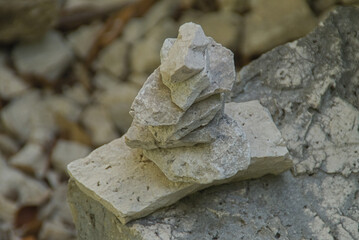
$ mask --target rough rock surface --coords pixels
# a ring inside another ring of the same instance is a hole
[[[12,54],[13,59],[16,67],[21,73],[26,74],[31,74],[39,76],[44,77],[50,81],[57,79],[71,62],[73,58],[73,55],[70,47],[59,33],[54,31],[49,31],[39,42],[24,43],[16,46]]]
[[[131,107],[131,113],[134,118],[134,122],[126,140],[130,147],[139,147],[145,149],[144,154],[158,166],[170,180],[182,182],[194,182],[204,184],[210,183],[214,181],[231,177],[239,171],[248,168],[250,158],[247,141],[239,125],[227,117],[221,118],[223,112],[225,93],[229,94],[235,81],[235,74],[233,56],[232,52],[218,44],[212,39],[205,36],[201,26],[193,23],[186,23],[180,27],[177,39],[169,39],[165,40],[160,53],[161,57],[161,64],[145,83]],[[203,128],[200,133],[206,138],[197,142],[205,145],[195,146],[195,140],[200,138],[187,135],[199,128]],[[211,136],[210,132],[213,124],[222,130]],[[145,131],[145,139],[142,138],[141,129]],[[231,132],[228,128],[233,128]],[[183,143],[181,138],[185,138]]]
[[[234,176],[237,172],[248,168],[250,161],[250,154],[249,145],[245,135],[241,127],[239,127],[235,121],[225,115],[218,121],[216,138],[211,144],[201,144],[189,147],[165,148],[161,148],[150,150],[143,150],[143,154],[154,162],[164,173],[169,180],[176,182],[197,182],[203,184],[207,184],[217,180],[226,179]]]
[[[359,106],[358,96],[358,43],[359,10],[354,8],[339,8],[311,34],[292,43],[281,46],[269,52],[242,69],[240,73],[241,82],[236,86],[233,96],[236,101],[245,102],[258,99],[268,110],[287,143],[290,155],[296,159],[296,165],[292,172],[287,172],[278,176],[267,176],[260,179],[218,186],[194,194],[167,208],[158,211],[144,218],[133,221],[124,225],[119,222],[114,213],[78,187],[78,183],[70,182],[69,200],[73,210],[79,218],[75,219],[80,239],[95,239],[101,237],[108,239],[292,239],[345,239],[354,240],[358,239],[359,205],[357,162],[357,114]],[[330,173],[324,168],[330,161],[340,167]],[[323,156],[311,157],[317,151],[324,151]],[[244,129],[249,139],[255,139],[250,137],[245,124]],[[352,159],[354,164],[347,164]],[[101,230],[104,235],[97,235]],[[304,167],[300,170],[301,163]]]

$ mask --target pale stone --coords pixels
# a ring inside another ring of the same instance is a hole
[[[214,40],[210,38],[210,43],[208,46],[207,55],[208,53],[208,74],[210,77],[210,83],[209,87],[205,89],[201,93],[197,99],[199,101],[206,98],[211,95],[218,93],[228,93],[232,90],[236,77],[234,62],[234,56],[232,52],[214,41]]]
[[[10,223],[14,221],[16,214],[17,208],[16,203],[12,202],[11,200],[7,199],[1,195],[0,196],[0,222],[3,221],[9,222]]]
[[[24,82],[18,77],[9,69],[5,66],[0,65],[0,96],[2,99],[6,99],[8,100],[17,96],[24,93],[28,88],[28,85]]]
[[[130,112],[131,115],[134,119],[134,121],[142,125],[158,126],[163,125],[172,125],[177,124],[184,113],[184,111],[174,104],[171,100],[170,90],[162,83],[161,77],[159,69],[156,69],[148,78],[136,97],[132,104]]]
[[[132,83],[138,87],[140,89],[143,85],[147,79],[148,76],[146,74],[142,73],[136,73],[135,72],[131,73],[128,77],[128,81]]]
[[[178,140],[170,141],[163,143],[156,141],[152,133],[149,131],[148,126],[144,126],[133,123],[127,132],[125,136],[125,140],[127,145],[132,148],[140,148],[149,150],[159,148],[169,148],[189,146],[193,146],[197,144],[204,143],[209,143],[214,141],[217,131],[216,131],[218,120],[217,122],[214,118],[209,124],[203,127],[198,128],[194,130],[185,136]],[[220,117],[222,114],[216,114]]]
[[[111,119],[110,114],[104,106],[98,105],[89,105],[84,111],[81,118],[83,123],[86,128],[90,132],[92,143],[98,146],[109,142],[117,138],[116,129],[114,124]]]
[[[118,83],[107,89],[103,91],[99,91],[95,93],[95,99],[105,107],[109,112],[112,120],[115,124],[118,129],[125,133],[130,126],[132,121],[132,118],[129,113],[131,105],[135,98],[138,92],[138,88],[128,83]]]
[[[93,84],[94,84],[96,88],[103,90],[109,90],[117,86],[120,81],[120,79],[116,77],[112,74],[104,71],[97,71],[93,79]]]
[[[80,116],[81,112],[81,108],[73,101],[72,100],[60,95],[49,95],[44,97],[43,102],[44,106],[48,112],[49,112],[55,117],[60,115],[61,116],[69,120],[74,122],[78,120]]]
[[[95,63],[95,68],[97,71],[101,70],[106,71],[117,77],[121,79],[124,78],[127,73],[128,69],[127,62],[129,45],[121,39],[117,39],[105,48],[101,50]]]
[[[102,28],[102,24],[100,22],[96,22],[89,25],[82,26],[77,29],[69,34],[67,38],[76,55],[81,58],[84,59],[88,56],[90,50]]]
[[[22,205],[37,205],[41,203],[48,198],[50,192],[46,185],[41,182],[29,177],[18,170],[11,167],[7,166],[6,162],[0,157],[0,195],[10,197],[15,196],[17,204]]]
[[[165,62],[161,60],[161,64],[160,69],[161,73],[164,83],[184,81],[198,73],[205,67],[205,55],[204,51],[209,42],[202,29],[199,25],[191,23],[186,23],[181,26],[179,30],[178,36],[175,42],[168,52],[168,57]]]
[[[54,240],[64,240],[62,239],[75,240],[76,238],[74,232],[70,231],[67,226],[64,223],[60,222],[53,222],[45,221],[41,228],[41,230],[39,234],[39,240],[45,240],[49,239]]]
[[[39,41],[31,43],[23,43],[16,46],[12,52],[12,56],[16,67],[21,73],[26,74],[32,74],[41,76],[47,79],[52,82],[59,77],[72,61],[73,57],[72,51],[63,38],[60,33],[54,31],[50,31]]]
[[[170,205],[178,200],[191,193],[210,186],[211,184],[204,185],[193,183],[177,183],[171,182],[153,162],[143,157],[142,150],[129,148],[125,143],[124,136],[97,149],[87,157],[73,162],[68,167],[68,171],[71,177],[71,181],[75,181],[80,190],[92,199],[99,203],[110,212],[124,224],[130,221],[147,215],[162,207]],[[267,174],[278,174],[290,168],[291,164],[287,164],[288,160],[286,160],[282,157],[274,158],[258,158],[258,161],[251,161],[247,171],[242,171],[233,177],[213,184],[219,184],[227,182],[260,177]],[[73,215],[78,211],[72,208]]]
[[[17,152],[19,148],[19,144],[12,138],[9,136],[4,134],[0,134],[0,151],[5,154],[13,154]]]
[[[167,149],[163,149],[143,150],[144,155],[155,163],[163,172],[169,180],[176,182],[188,182],[204,184],[212,183],[213,181],[227,179],[233,176],[239,171],[243,171],[248,168],[250,161],[250,152],[249,145],[243,130],[239,127],[235,121],[225,115],[219,122],[217,135],[215,141],[209,144],[202,144],[190,147],[183,147]]]
[[[90,97],[89,93],[84,87],[84,86],[78,83],[70,87],[66,88],[64,92],[64,96],[69,99],[80,105],[85,105],[90,101]]]
[[[224,112],[233,119],[237,121],[237,123],[243,127],[250,145],[250,150],[252,159],[256,158],[275,157],[288,157],[288,151],[286,147],[286,144],[279,131],[273,121],[269,111],[256,100],[248,102],[238,103],[233,102],[225,104],[225,108]]]
[[[28,143],[16,154],[10,158],[10,164],[15,167],[26,172],[29,172],[33,174],[38,178],[42,178],[44,176],[46,168],[48,167],[47,164],[47,157],[44,152],[44,151],[40,145],[35,143]]]
[[[178,124],[174,125],[164,126],[149,126],[149,129],[155,138],[158,142],[165,143],[168,141],[173,141],[178,140],[186,135],[196,128],[206,125],[213,119],[222,106],[223,98],[221,95],[215,95],[207,99],[197,103],[191,106],[185,113],[181,118]]]
[[[66,172],[66,166],[73,161],[80,158],[84,157],[89,154],[91,149],[87,146],[74,141],[64,140],[60,139],[56,144],[52,152],[51,159],[51,161],[55,168],[60,171]]]

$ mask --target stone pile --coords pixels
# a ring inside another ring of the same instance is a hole
[[[250,161],[248,141],[237,123],[223,113],[225,94],[229,93],[235,81],[235,72],[232,52],[211,39],[206,37],[201,27],[193,23],[186,23],[180,27],[178,39],[167,39],[161,50],[161,64],[148,79],[133,102],[130,113],[134,119],[133,123],[125,137],[127,145],[133,148],[142,148],[144,155],[155,163],[171,181],[207,183],[231,177],[239,171],[247,168]]]
[[[288,157],[288,152],[280,133],[273,122],[269,113],[257,100],[246,103],[225,103],[236,79],[232,52],[205,35],[201,27],[193,23],[186,23],[180,27],[177,39],[166,39],[161,50],[161,65],[149,77],[133,102],[130,113],[133,117],[132,125],[123,137],[99,148],[85,158],[75,161],[68,165],[70,180],[69,201],[74,217],[89,213],[82,201],[86,202],[80,192],[96,201],[99,206],[90,207],[95,223],[90,230],[85,222],[75,220],[80,238],[87,239],[96,239],[96,235],[109,239],[113,238],[102,235],[112,233],[95,228],[96,222],[104,222],[99,215],[105,207],[111,216],[120,220],[124,224],[130,221],[147,215],[158,209],[172,204],[187,195],[210,186],[235,181],[260,177],[267,174],[278,174],[290,168],[292,164]]]

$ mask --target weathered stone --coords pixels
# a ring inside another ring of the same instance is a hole
[[[163,81],[166,84],[172,82],[179,82],[184,81],[188,79],[201,71],[205,66],[205,49],[209,42],[202,29],[199,25],[191,23],[186,23],[180,27],[178,36],[175,42],[168,52],[168,58],[166,58],[166,61],[161,61],[160,69]]]
[[[26,74],[31,74],[38,75],[44,77],[50,81],[53,81],[58,78],[69,65],[73,59],[73,55],[70,48],[67,44],[63,38],[60,33],[54,31],[50,31],[39,41],[31,43],[25,43],[17,45],[12,52],[12,56],[16,67],[21,73]]]
[[[168,148],[189,146],[193,146],[197,144],[204,143],[208,143],[213,142],[216,137],[217,131],[217,126],[218,120],[214,118],[210,123],[205,126],[196,129],[191,132],[185,136],[178,140],[165,142],[165,143],[158,142],[148,128],[148,126],[144,126],[133,123],[127,132],[125,136],[125,140],[127,145],[132,148],[140,148],[149,150],[159,148]],[[215,118],[221,118],[222,113],[218,113]]]
[[[174,125],[164,126],[149,126],[149,130],[153,135],[156,140],[161,143],[165,143],[169,141],[174,141],[178,140],[186,135],[195,129],[208,124],[215,116],[222,107],[223,97],[219,94],[207,99],[197,103],[191,106],[185,113],[181,118],[178,124]]]
[[[28,87],[26,83],[24,82],[19,78],[9,69],[5,66],[2,66],[0,62],[0,98],[8,100],[17,96],[24,93]]]
[[[98,105],[91,105],[85,109],[83,113],[81,118],[84,125],[89,131],[91,136],[92,143],[98,146],[109,142],[113,140],[117,137],[115,126],[111,119],[110,114],[104,106]]]
[[[208,187],[212,184],[205,185],[189,183],[172,183],[153,162],[143,157],[142,150],[129,148],[125,143],[125,137],[112,141],[112,142],[97,149],[87,157],[73,162],[67,167],[72,180],[88,196],[101,204],[119,219],[123,223],[147,215],[155,210],[173,203],[192,192]],[[249,179],[253,177],[260,177],[266,174],[277,174],[286,170],[292,165],[281,156],[277,158],[266,158],[258,157],[258,161],[253,161],[248,168],[249,172],[245,171],[240,172],[232,178],[214,182],[213,184],[220,184],[225,182]],[[77,210],[72,207],[72,212],[76,214]],[[262,168],[266,164],[269,168]],[[250,134],[250,130],[244,130]],[[72,199],[73,204],[77,201]],[[252,146],[256,149],[260,147]],[[254,123],[253,126],[257,127]]]
[[[0,42],[10,42],[19,40],[23,40],[27,41],[32,40],[36,40],[41,37],[53,26],[58,15],[59,6],[57,1],[51,0],[36,0],[30,1],[14,0],[10,2],[2,0],[4,1],[0,1],[0,14],[3,18],[0,22]]]
[[[96,70],[99,71],[99,70],[106,71],[119,78],[123,79],[127,73],[128,69],[127,62],[128,55],[128,51],[129,47],[127,43],[120,39],[113,42],[105,48],[101,50],[97,59],[94,65]]]
[[[229,93],[232,89],[236,76],[234,64],[234,57],[233,53],[229,50],[223,47],[210,38],[210,43],[208,47],[208,62],[209,60],[208,67],[208,74],[210,77],[210,83],[209,87],[205,89],[201,93],[197,99],[198,102],[214,94],[219,93]]]
[[[10,199],[14,198],[16,199],[12,199],[19,205],[38,205],[48,198],[49,194],[49,189],[41,182],[33,179],[19,171],[11,167],[7,166],[6,162],[0,157],[0,196],[6,196]]]
[[[82,26],[77,29],[69,34],[67,38],[75,54],[79,57],[83,59],[85,59],[88,55],[91,48],[95,41],[97,36],[100,32],[102,28],[102,24],[100,22],[96,22],[89,25]]]
[[[136,97],[132,104],[130,112],[131,115],[134,119],[134,121],[142,125],[158,126],[163,125],[172,125],[177,124],[184,113],[184,111],[182,110],[171,101],[170,91],[162,82],[160,72],[157,68],[148,78]]]
[[[229,178],[233,176],[239,171],[243,171],[248,168],[250,161],[250,152],[249,145],[243,130],[239,127],[235,121],[226,116],[219,120],[218,129],[218,134],[214,142],[209,144],[202,144],[190,147],[183,147],[167,149],[162,149],[144,150],[143,154],[155,163],[170,180],[176,182],[190,182],[204,184],[208,184],[212,182]]]
[[[41,178],[44,176],[46,168],[47,168],[47,158],[42,148],[39,144],[31,143],[27,143],[18,153],[11,157],[10,162],[11,165],[25,172],[28,172],[34,174],[37,178]]]
[[[51,161],[55,168],[61,172],[66,172],[67,165],[73,161],[80,158],[84,157],[90,153],[90,147],[87,146],[74,141],[64,140],[60,139],[56,144],[52,152],[51,159]]]

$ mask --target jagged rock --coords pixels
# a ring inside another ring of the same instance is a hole
[[[208,39],[205,35],[202,29],[199,25],[191,23],[187,23],[180,26],[179,33],[177,39],[169,50],[167,60],[161,63],[160,69],[162,77],[164,84],[172,82],[179,82],[184,81],[188,79],[201,71],[205,66],[205,49],[209,43]]]
[[[79,195],[79,191],[91,199],[93,199],[100,204],[123,223],[146,215],[160,208],[171,204],[190,193],[210,186],[211,184],[183,183],[175,183],[170,181],[154,163],[143,156],[142,150],[129,148],[125,143],[124,137],[113,141],[97,149],[87,157],[73,162],[68,166],[68,170],[71,177],[70,192],[70,204],[73,214],[84,214],[84,209],[80,210],[76,207],[85,200],[77,201],[75,195]],[[215,181],[212,184],[220,184],[225,182],[249,179],[253,177],[259,177],[268,174],[278,174],[288,169],[291,165],[291,161],[285,158],[286,153],[280,150],[277,156],[273,156],[269,159],[254,155],[250,157],[258,160],[252,161],[248,168],[250,171],[241,171],[231,178],[220,181]],[[283,146],[276,146],[270,142],[259,142],[265,149],[274,148],[283,149]],[[243,126],[244,131],[250,133],[257,131],[246,129],[248,126],[255,127],[261,122],[257,122],[247,126]],[[254,150],[261,147],[253,145]],[[84,231],[89,231],[88,227],[81,230]],[[254,136],[248,136],[249,139],[254,139]],[[252,120],[257,120],[262,121],[259,117]],[[83,223],[76,220],[78,225]],[[258,143],[254,141],[253,144]],[[266,166],[269,168],[262,168]]]
[[[208,184],[212,182],[229,178],[233,176],[239,171],[247,169],[250,162],[250,152],[248,142],[242,129],[238,126],[236,122],[226,116],[219,120],[218,131],[215,141],[209,144],[202,144],[190,147],[183,147],[162,149],[144,150],[143,154],[155,163],[170,180],[176,182],[190,182],[204,184]]]
[[[73,161],[80,158],[84,157],[90,153],[90,147],[87,146],[74,141],[64,140],[60,139],[56,144],[52,152],[51,159],[51,161],[55,168],[61,172],[66,172],[66,166]]]
[[[4,1],[0,1],[0,14],[3,18],[0,22],[0,41],[6,43],[19,40],[32,41],[40,38],[53,26],[58,15],[59,5],[57,1],[51,0],[36,0],[30,1],[14,0],[10,2],[2,0]]]
[[[219,94],[211,97],[207,99],[197,103],[191,106],[185,113],[181,118],[178,124],[174,125],[164,126],[149,126],[150,131],[158,142],[165,143],[169,141],[175,141],[185,136],[193,130],[206,125],[212,120],[221,108],[223,104],[223,97]]]
[[[16,68],[23,74],[32,74],[44,77],[48,80],[52,82],[58,78],[69,65],[73,59],[73,55],[70,47],[63,38],[60,33],[53,31],[49,31],[42,39],[36,42],[28,43],[23,43],[16,46],[13,51],[12,55]]]
[[[147,126],[144,126],[133,123],[127,132],[125,136],[125,140],[127,145],[132,148],[140,148],[149,150],[159,148],[168,148],[189,146],[193,146],[197,144],[204,143],[208,143],[213,142],[217,133],[217,126],[218,120],[214,118],[208,125],[198,128],[194,130],[190,133],[178,140],[165,142],[165,143],[158,142],[150,131]],[[222,117],[222,113],[218,113],[215,118],[218,118]]]
[[[135,122],[144,125],[156,126],[165,125],[172,125],[177,124],[184,113],[184,111],[174,104],[171,100],[170,90],[162,83],[159,69],[156,69],[148,78],[135,99],[132,104],[130,113],[133,118]]]

